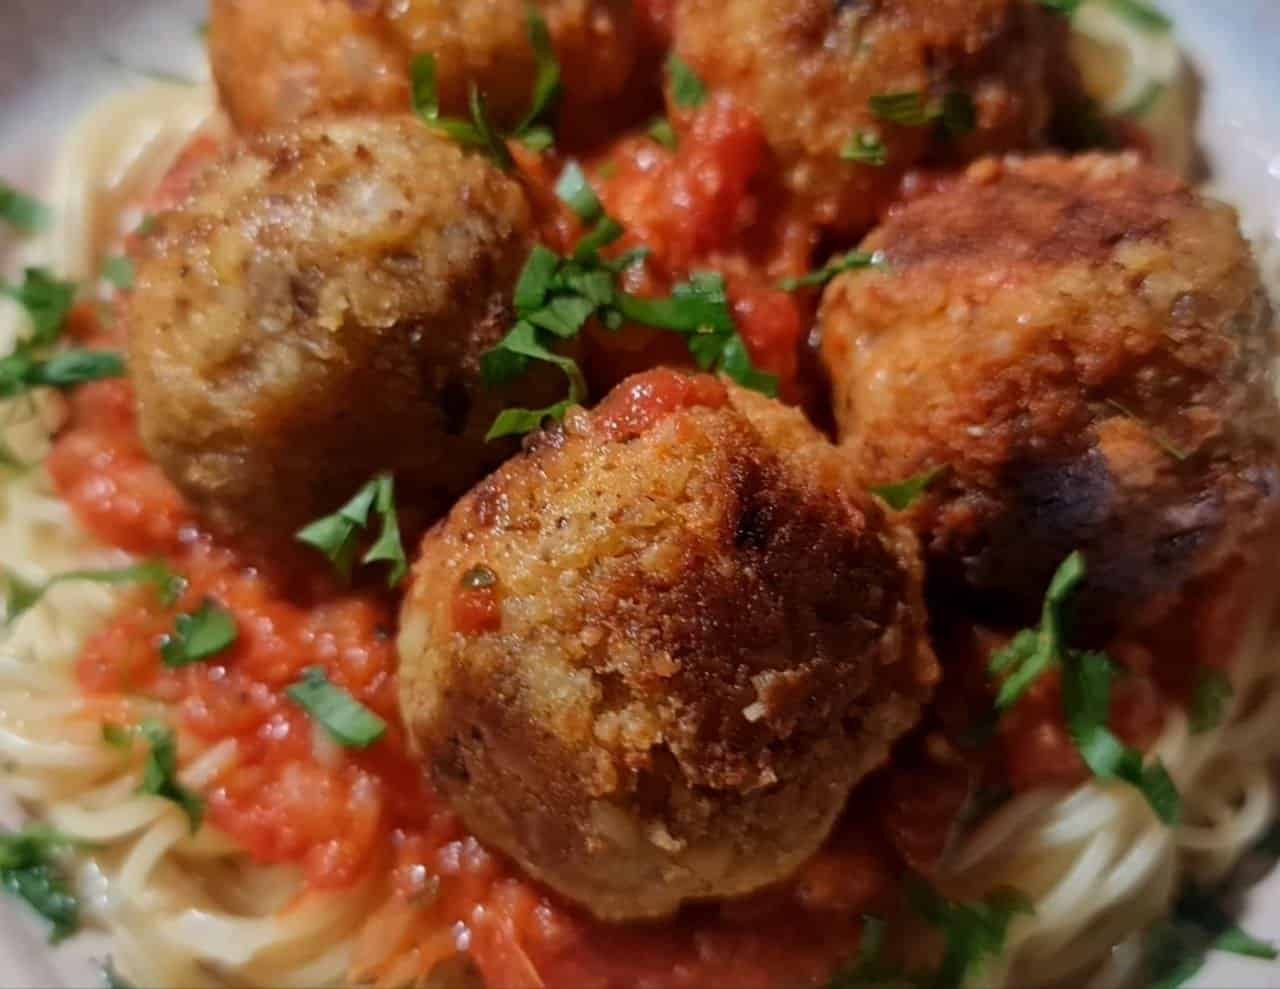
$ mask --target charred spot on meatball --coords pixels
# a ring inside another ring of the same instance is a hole
[[[891,0],[862,4],[812,0],[678,0],[674,47],[712,88],[725,91],[759,117],[788,187],[809,204],[815,220],[841,232],[866,230],[895,198],[903,174],[916,166],[1039,145],[1044,142],[1058,90],[1072,90],[1066,44],[1068,29],[1064,19],[1031,0]],[[884,104],[897,100],[919,106],[918,114],[893,113]]]
[[[995,615],[1030,619],[1057,565],[1076,548],[1085,551],[1090,578],[1078,605],[1082,636],[1091,641],[1157,621],[1172,610],[1187,583],[1240,561],[1260,532],[1271,530],[1278,506],[1277,406],[1270,373],[1275,354],[1271,310],[1234,212],[1129,155],[986,160],[935,193],[900,207],[863,245],[885,254],[887,270],[846,274],[828,288],[821,310],[822,355],[832,380],[843,446],[869,484],[891,483],[944,464],[948,469],[912,513],[938,582],[973,594],[970,603]]]
[[[213,0],[208,45],[220,96],[237,127],[250,132],[314,117],[354,113],[407,111],[410,104],[410,67],[416,54],[434,55],[443,112],[466,115],[468,87],[473,83],[484,93],[489,110],[499,125],[513,126],[528,110],[537,69],[526,28],[526,0],[404,0],[398,3],[369,3],[356,0]],[[572,113],[618,95],[628,82],[635,59],[635,26],[630,0],[535,0],[533,5],[546,20],[563,75],[565,108]]]
[[[437,784],[478,836],[508,854],[530,874],[608,921],[668,916],[684,901],[739,896],[786,877],[821,846],[855,783],[886,759],[890,744],[916,722],[937,676],[925,630],[920,562],[914,540],[852,482],[846,460],[795,411],[717,380],[659,369],[626,381],[593,413],[576,410],[467,496],[425,540],[401,619],[401,700],[407,726]],[[479,568],[492,577],[479,588],[466,578]]]
[[[156,235],[148,239],[126,315],[142,437],[153,458],[215,529],[232,534],[250,531],[284,536],[338,507],[377,472],[393,471],[403,502],[434,516],[514,450],[514,444],[485,442],[489,424],[505,404],[546,405],[562,388],[551,368],[534,368],[510,387],[490,388],[482,381],[480,358],[510,327],[513,286],[532,244],[531,217],[521,188],[479,157],[465,154],[409,118],[352,119],[260,135],[232,151],[202,176],[185,205],[161,218]]]

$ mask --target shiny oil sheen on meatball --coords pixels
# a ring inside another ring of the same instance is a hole
[[[1066,21],[1032,0],[879,0],[867,4],[824,0],[677,0],[675,47],[711,87],[727,91],[758,116],[791,189],[810,202],[817,220],[844,231],[866,230],[892,198],[905,171],[924,162],[1034,146],[1041,142],[1050,118],[1057,77],[1067,76]],[[888,96],[909,99],[914,95],[929,118],[905,122],[908,115],[872,105]],[[976,119],[966,122],[963,113],[950,115],[950,130],[932,117],[948,99],[972,106]],[[861,160],[850,160],[844,153],[852,146],[861,148]]]
[[[410,64],[416,54],[435,55],[442,108],[446,113],[465,114],[469,83],[478,84],[497,123],[506,126],[516,123],[528,109],[537,68],[526,30],[526,0],[213,0],[209,39],[211,60],[220,95],[237,127],[252,131],[314,116],[356,112],[408,110]],[[546,19],[563,74],[566,106],[575,109],[618,95],[627,82],[636,55],[631,0],[536,0],[534,5]]]
[[[490,391],[482,382],[479,358],[509,329],[513,285],[531,247],[531,222],[522,189],[484,160],[435,137],[415,119],[354,119],[265,134],[239,147],[205,173],[184,206],[160,218],[156,233],[147,239],[127,317],[130,367],[138,395],[141,433],[149,453],[208,520],[221,530],[257,529],[287,533],[342,504],[377,471],[393,471],[407,504],[438,513],[515,449],[483,438],[504,405],[554,402],[564,383],[537,367],[510,388]]]
[[[845,447],[869,484],[890,483],[937,467],[945,470],[914,514],[934,575],[977,591],[986,599],[1016,602],[1031,616],[1056,566],[1074,549],[1085,550],[1090,577],[1078,610],[1083,627],[1101,635],[1166,614],[1190,580],[1235,567],[1276,517],[1278,415],[1271,381],[1275,348],[1271,310],[1234,212],[1129,155],[980,162],[950,186],[901,208],[864,243],[868,251],[883,251],[888,268],[849,274],[830,284],[821,309],[822,352],[834,386],[836,410]]]
[[[592,414],[578,410],[465,497],[425,541],[401,618],[401,697],[406,722],[437,784],[479,838],[511,855],[530,874],[609,921],[662,917],[687,900],[737,896],[786,877],[821,845],[856,781],[887,758],[890,743],[915,723],[937,673],[926,635],[916,543],[849,482],[847,464],[794,410],[712,379],[657,369],[623,382]]]

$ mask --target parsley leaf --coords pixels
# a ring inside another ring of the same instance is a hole
[[[1220,670],[1209,668],[1202,668],[1199,674],[1190,704],[1189,715],[1190,726],[1193,734],[1203,734],[1217,728],[1222,722],[1233,697],[1233,689],[1229,678]]]
[[[1176,826],[1181,815],[1181,800],[1175,785],[1161,762],[1145,765],[1142,754],[1121,742],[1109,729],[1111,689],[1117,669],[1107,653],[1069,649],[1066,643],[1070,601],[1086,575],[1083,556],[1077,551],[1069,556],[1056,573],[1046,594],[1040,628],[1021,631],[1007,647],[994,654],[989,665],[990,672],[1004,677],[996,698],[997,710],[1004,711],[1014,704],[1044,673],[1055,666],[1061,668],[1063,710],[1068,730],[1085,764],[1096,777],[1125,781],[1140,791],[1157,816],[1169,826]]]
[[[597,222],[604,214],[603,206],[578,162],[570,162],[565,167],[555,186],[555,193],[578,217],[585,225]]]
[[[482,371],[487,382],[498,383],[510,374],[510,369],[519,366],[518,359],[541,361],[557,365],[563,370],[569,381],[569,393],[567,398],[544,409],[513,408],[504,410],[495,420],[486,437],[488,441],[529,432],[537,428],[547,419],[560,420],[572,406],[585,400],[588,394],[585,379],[576,361],[549,350],[540,340],[539,328],[532,322],[522,319],[494,349],[485,354],[482,363]],[[589,305],[582,313],[582,324],[595,308]],[[539,313],[547,313],[550,309],[544,308]]]
[[[373,508],[382,520],[382,527],[378,538],[361,560],[365,565],[384,561],[390,565],[388,573],[388,586],[395,589],[407,574],[409,568],[400,530],[394,492],[394,478],[388,475],[380,479]]]
[[[1016,916],[1034,914],[1031,902],[1021,893],[1012,889],[996,889],[979,902],[969,904],[950,901],[922,881],[916,880],[908,888],[908,897],[916,911],[931,925],[942,931],[945,942],[944,956],[936,973],[922,984],[938,989],[958,989],[979,970],[986,959],[999,956],[1003,950],[1010,925]]]
[[[188,816],[192,833],[197,833],[203,820],[204,802],[200,796],[179,782],[177,768],[177,742],[173,731],[160,721],[144,721],[136,730],[150,744],[150,751],[144,766],[144,773],[139,792],[158,796],[176,803]]]
[[[530,108],[524,119],[516,128],[515,135],[528,145],[533,137],[535,150],[543,150],[555,142],[550,128],[545,126],[546,120],[554,111],[562,90],[561,70],[551,40],[549,29],[541,11],[530,1],[526,6],[527,30],[536,63],[536,76]]]
[[[127,256],[120,255],[107,258],[103,264],[102,277],[120,291],[128,291],[132,289],[135,281],[135,267],[132,259]]]
[[[21,192],[6,182],[0,181],[0,219],[19,232],[25,234],[35,233],[47,228],[51,218],[51,212],[48,207],[36,199]]]
[[[324,671],[318,668],[311,668],[306,671],[302,680],[286,689],[286,694],[324,728],[337,741],[345,747],[362,749],[371,746],[383,736],[387,727],[385,721],[354,698],[345,690],[329,682]]]
[[[872,493],[883,500],[895,511],[905,511],[918,501],[939,477],[946,471],[947,467],[944,465],[921,473],[900,482],[871,488]]]
[[[673,100],[677,106],[686,109],[693,109],[704,105],[709,97],[706,85],[696,73],[679,55],[673,53],[667,58],[666,69]]]
[[[888,162],[888,152],[885,145],[878,135],[870,131],[861,131],[852,136],[841,152],[842,160],[878,167],[884,167]]]
[[[174,633],[167,637],[160,648],[164,665],[170,668],[180,668],[208,659],[230,647],[239,637],[235,617],[211,599],[206,599],[195,613],[176,616]]]
[[[1037,0],[1040,5],[1049,10],[1063,15],[1068,17],[1073,16],[1085,0]]]
[[[393,478],[388,474],[382,474],[367,483],[337,512],[309,524],[295,534],[297,540],[322,552],[330,561],[343,579],[348,579],[355,559],[359,534],[369,527],[371,512],[381,516],[382,526],[379,538],[362,559],[361,563],[390,562],[389,586],[396,587],[407,573],[408,565],[401,537],[395,505]]]
[[[0,834],[0,887],[24,901],[52,925],[50,940],[56,943],[75,933],[79,926],[81,908],[62,871],[60,860],[70,846],[70,841],[45,826],[31,826],[21,831]]]
[[[870,110],[881,120],[909,127],[935,126],[940,135],[951,138],[961,137],[973,131],[977,122],[977,109],[970,95],[961,91],[948,91],[937,104],[930,104],[921,91],[900,91],[873,95],[869,101]]]
[[[1006,648],[995,653],[990,663],[991,673],[1006,675],[997,696],[996,705],[999,710],[1006,710],[1021,697],[1040,676],[1059,660],[1065,649],[1065,631],[1067,611],[1071,597],[1084,579],[1085,567],[1083,556],[1077,551],[1069,556],[1059,568],[1051,582],[1044,601],[1041,624],[1038,630],[1022,630]]]
[[[88,382],[121,376],[124,372],[124,361],[117,352],[74,349],[60,352],[46,359],[36,359],[29,348],[21,345],[18,350],[0,360],[0,398],[12,398],[39,387],[63,389]]]
[[[1116,15],[1148,33],[1157,34],[1169,33],[1173,26],[1173,20],[1143,0],[1105,0],[1105,5],[1111,9]]]
[[[646,133],[653,140],[669,150],[675,150],[678,145],[678,138],[670,121],[664,117],[660,117],[652,121]]]
[[[135,565],[112,569],[75,570],[56,575],[41,584],[32,584],[21,579],[17,574],[10,571],[5,572],[7,586],[5,624],[13,622],[39,602],[50,589],[62,583],[82,581],[107,585],[118,585],[134,583],[149,584],[156,588],[164,605],[172,604],[182,592],[186,582],[161,561],[147,561]]]
[[[840,274],[850,271],[872,268],[883,271],[888,269],[888,264],[883,252],[867,253],[856,249],[833,257],[823,266],[801,277],[785,279],[779,283],[779,288],[786,292],[794,292],[800,289],[824,286]]]
[[[433,55],[423,54],[415,57],[410,66],[410,82],[411,104],[415,112],[428,127],[464,146],[484,152],[502,169],[508,170],[514,166],[514,161],[503,139],[489,121],[483,95],[473,82],[469,90],[469,102],[470,120],[440,116],[436,61]]]
[[[77,288],[75,283],[57,280],[42,268],[27,268],[24,273],[23,283],[19,286],[4,284],[0,291],[16,301],[24,308],[32,324],[32,335],[25,343],[31,347],[47,346],[57,341],[65,324],[68,315],[74,304]]]

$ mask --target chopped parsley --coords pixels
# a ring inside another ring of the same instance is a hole
[[[934,126],[940,135],[949,138],[958,138],[972,132],[977,123],[977,112],[971,96],[961,91],[948,91],[939,103],[931,103],[921,91],[903,91],[872,95],[869,105],[874,115],[881,120],[909,127]]]
[[[779,283],[779,288],[786,292],[794,292],[800,289],[823,286],[840,274],[848,271],[872,268],[880,270],[887,270],[888,264],[882,252],[867,253],[856,249],[833,257],[823,266],[801,277],[785,279]]]
[[[657,143],[670,150],[675,150],[678,145],[678,137],[670,121],[664,117],[660,117],[651,122],[646,134]]]
[[[166,638],[161,647],[162,660],[165,666],[171,668],[181,668],[210,658],[230,647],[239,637],[235,617],[211,599],[206,599],[196,612],[177,616],[173,633]]]
[[[1271,943],[1255,938],[1238,926],[1214,895],[1194,885],[1187,885],[1181,893],[1169,918],[1156,926],[1148,933],[1145,953],[1147,984],[1152,989],[1181,989],[1202,969],[1210,952],[1219,951],[1265,960],[1276,960],[1280,955]]]
[[[1074,15],[1085,0],[1037,0],[1039,5],[1049,10],[1063,15],[1069,17]]]
[[[1111,690],[1118,669],[1106,653],[1068,648],[1067,641],[1071,601],[1087,573],[1083,555],[1077,551],[1069,556],[1054,575],[1045,597],[1040,628],[1022,630],[1008,646],[994,654],[989,665],[991,674],[1002,677],[996,700],[997,711],[1007,710],[1051,668],[1061,669],[1063,710],[1068,731],[1085,764],[1096,777],[1125,781],[1141,792],[1156,815],[1169,826],[1175,826],[1180,818],[1181,802],[1176,788],[1165,767],[1158,761],[1146,766],[1141,753],[1120,741],[1109,729]]]
[[[43,268],[27,268],[24,273],[22,285],[3,284],[0,288],[0,292],[18,302],[26,312],[31,322],[32,334],[25,343],[31,346],[45,346],[56,342],[74,304],[78,288],[75,283],[58,280]]]
[[[1193,734],[1203,734],[1213,730],[1221,725],[1233,699],[1233,689],[1230,680],[1223,671],[1211,668],[1201,668],[1191,700],[1188,714],[1190,726]]]
[[[534,151],[544,151],[554,146],[555,138],[549,120],[554,116],[562,91],[561,71],[545,19],[537,7],[531,3],[526,5],[528,38],[535,57],[536,73],[529,111],[509,135],[499,132],[489,118],[483,92],[473,83],[469,89],[469,119],[441,116],[436,58],[431,54],[420,54],[413,59],[410,68],[410,92],[412,109],[430,128],[464,146],[483,152],[505,171],[515,166],[506,142],[508,136],[520,141]]]
[[[358,701],[344,689],[331,683],[322,669],[312,668],[306,671],[302,680],[286,689],[287,696],[300,706],[338,742],[345,747],[362,749],[371,746],[383,736],[386,730],[386,722]]]
[[[880,137],[871,131],[861,131],[852,136],[841,152],[842,160],[878,167],[884,167],[888,161],[888,151]]]
[[[695,109],[705,104],[708,98],[708,91],[704,82],[696,73],[679,55],[672,53],[667,59],[666,70],[674,103],[682,109]]]
[[[394,494],[394,480],[390,474],[382,474],[367,483],[339,510],[308,525],[295,535],[299,541],[320,551],[327,557],[344,579],[349,578],[355,559],[359,535],[368,530],[374,513],[382,519],[379,537],[360,561],[365,564],[389,562],[388,586],[393,588],[399,585],[408,572],[408,563],[400,532]]]
[[[959,989],[976,976],[987,959],[997,957],[1003,952],[1011,924],[1017,916],[1034,913],[1030,901],[1018,891],[1003,888],[992,891],[983,900],[973,903],[952,902],[919,878],[908,885],[908,899],[914,910],[930,925],[942,933],[945,946],[943,957],[934,972],[912,971],[883,958],[885,923],[877,917],[865,917],[858,959],[851,967],[836,975],[826,989],[887,989],[892,986],[907,989]]]
[[[871,488],[872,493],[883,500],[895,511],[903,511],[915,504],[947,469],[944,465],[921,473],[900,482]]]
[[[173,731],[162,722],[151,720],[138,725],[137,732],[151,747],[144,766],[143,779],[138,792],[159,796],[178,805],[188,817],[192,834],[198,832],[204,816],[204,802],[200,796],[179,782],[177,768],[177,742]]]
[[[128,291],[132,289],[135,281],[135,269],[134,262],[127,256],[120,255],[107,258],[103,265],[102,278],[120,291]]]
[[[1168,33],[1173,28],[1173,21],[1167,16],[1150,4],[1140,0],[1104,0],[1106,6],[1119,17],[1147,33],[1160,34]]]
[[[541,244],[533,247],[513,292],[517,321],[502,340],[482,357],[482,373],[487,386],[498,387],[519,378],[535,362],[555,364],[568,378],[567,397],[542,409],[513,408],[502,411],[489,430],[488,440],[528,433],[548,420],[561,420],[570,408],[587,400],[587,383],[577,362],[554,351],[555,342],[575,338],[593,317],[611,331],[629,321],[683,335],[695,361],[702,370],[722,372],[745,387],[775,396],[778,381],[754,366],[732,316],[723,277],[715,272],[698,273],[675,287],[668,298],[643,298],[625,293],[618,284],[618,274],[647,255],[642,248],[612,260],[602,259],[599,251],[622,235],[622,227],[608,215],[579,165],[570,162],[556,184],[557,194],[590,230],[570,257],[561,257]]]
[[[148,561],[121,568],[76,570],[59,574],[39,584],[28,583],[15,573],[6,571],[5,624],[11,623],[31,609],[55,586],[69,582],[87,582],[108,585],[147,584],[156,588],[164,605],[172,604],[182,592],[186,582],[161,561]]]
[[[0,181],[0,219],[20,233],[29,234],[39,232],[47,227],[51,217],[50,209],[38,200],[21,192],[6,182]]]
[[[0,886],[12,895],[23,900],[51,925],[50,940],[56,943],[76,932],[80,922],[80,905],[72,891],[62,867],[62,860],[70,847],[70,841],[47,827],[31,826],[21,831],[0,834]]]

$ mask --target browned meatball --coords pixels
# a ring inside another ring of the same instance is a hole
[[[1233,210],[1198,196],[1179,180],[1123,155],[980,162],[947,188],[903,207],[865,241],[866,250],[884,252],[888,270],[851,273],[830,285],[821,308],[822,352],[833,381],[841,436],[860,473],[872,484],[893,482],[935,467],[946,469],[913,515],[938,575],[1031,613],[1055,567],[1075,548],[1085,550],[1090,578],[1078,611],[1088,629],[1099,635],[1160,618],[1189,581],[1235,563],[1276,512],[1278,412],[1270,374],[1275,352],[1271,311]]]
[[[1066,63],[1066,21],[1032,0],[880,0],[874,3],[846,3],[829,0],[678,0],[675,48],[712,87],[725,89],[758,115],[790,188],[810,201],[818,220],[845,231],[866,230],[892,198],[905,171],[923,162],[1033,146],[1042,140],[1050,118],[1052,81]],[[926,111],[936,111],[950,94],[965,94],[977,111],[973,131],[946,136],[936,121],[908,125],[886,121],[871,108],[873,98],[894,94],[918,94]],[[884,146],[883,163],[846,161],[841,154],[858,137]]]
[[[138,396],[142,437],[151,455],[219,529],[291,530],[337,507],[377,471],[393,470],[407,501],[438,513],[514,449],[483,440],[490,423],[505,404],[549,404],[565,387],[548,364],[509,389],[489,391],[481,381],[479,358],[510,326],[512,287],[531,246],[531,222],[522,189],[478,156],[467,155],[410,118],[318,123],[254,138],[207,171],[183,207],[161,218],[156,234],[147,239],[128,315],[130,365]]]
[[[222,98],[238,128],[255,130],[322,114],[409,109],[409,66],[415,54],[435,54],[442,107],[447,113],[465,113],[469,82],[480,85],[494,119],[507,126],[516,123],[529,108],[536,68],[526,29],[526,0],[232,0],[213,0],[209,37],[211,61]],[[585,107],[617,95],[628,81],[634,61],[634,26],[630,0],[536,0],[535,5],[546,18],[562,69],[566,107]]]
[[[609,921],[661,917],[689,899],[733,897],[784,878],[820,847],[855,782],[886,759],[890,743],[915,723],[937,673],[924,630],[920,567],[914,540],[849,483],[847,464],[794,410],[712,379],[659,369],[627,380],[593,414],[579,410],[469,494],[425,541],[401,620],[401,701],[408,726],[438,785],[481,839],[508,853],[531,874]]]

